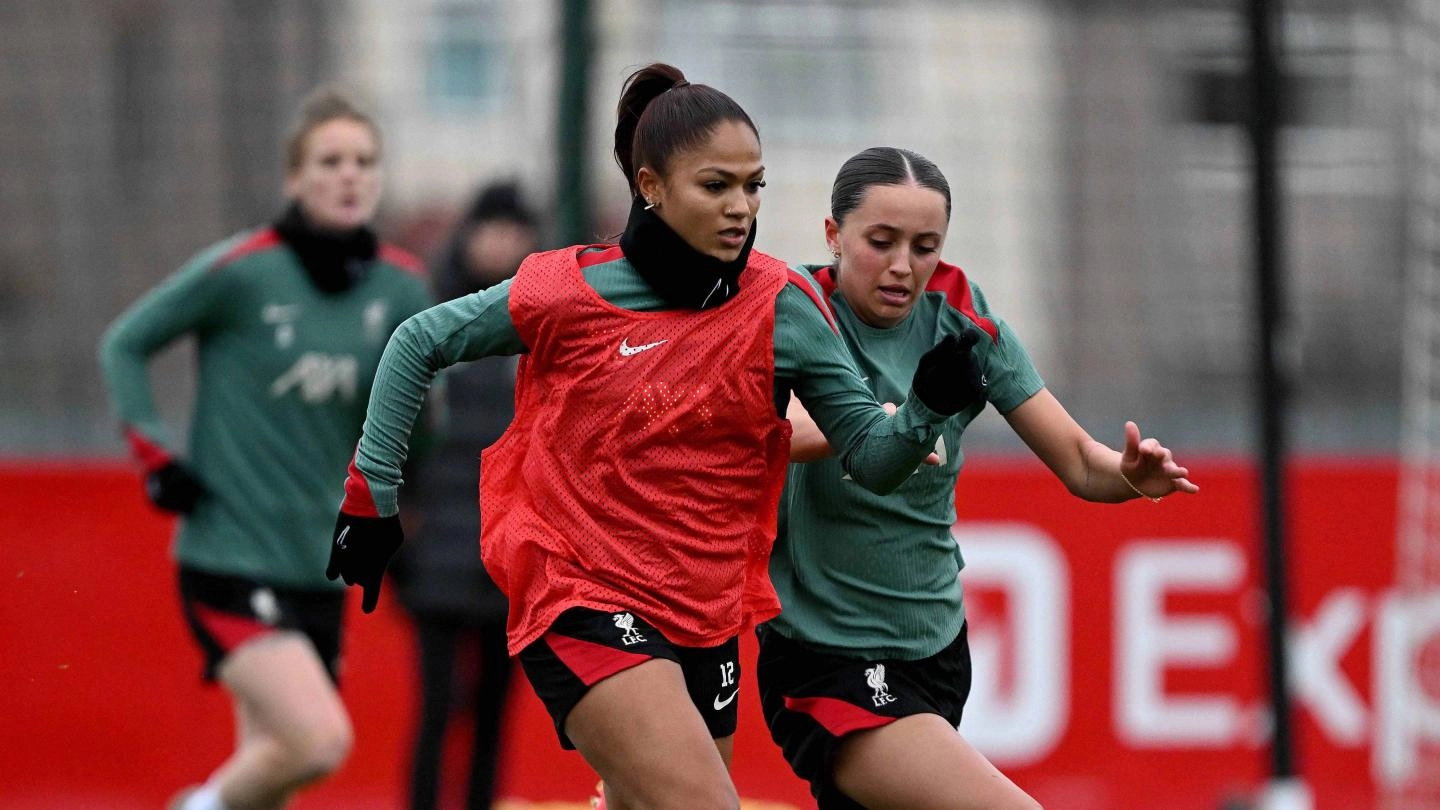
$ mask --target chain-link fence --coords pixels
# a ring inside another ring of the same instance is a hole
[[[589,161],[597,234],[614,234],[624,220],[624,187],[608,156],[615,98],[628,69],[659,58],[727,91],[748,108],[761,130],[770,182],[760,219],[759,247],[796,263],[825,257],[821,225],[833,174],[845,158],[868,145],[895,144],[926,153],[947,173],[956,198],[945,256],[968,270],[1025,340],[1052,389],[1097,437],[1114,443],[1125,417],[1187,451],[1240,451],[1251,446],[1253,316],[1243,92],[1244,23],[1236,3],[1187,1],[778,0],[774,2],[596,1]],[[339,82],[371,102],[385,131],[388,190],[380,227],[386,236],[425,255],[474,185],[500,175],[520,178],[538,201],[553,201],[560,58],[558,4],[511,0],[420,0],[408,3],[302,0],[15,0],[0,5],[0,426],[0,454],[106,454],[120,450],[93,359],[98,335],[122,308],[202,246],[274,215],[279,207],[281,133],[296,102],[317,82]],[[1296,441],[1301,450],[1393,453],[1398,434],[1404,213],[1400,22],[1392,2],[1286,2],[1287,127],[1283,139]],[[156,363],[163,409],[182,421],[190,389],[184,350]],[[1000,419],[987,418],[972,440],[977,447],[1018,447]]]

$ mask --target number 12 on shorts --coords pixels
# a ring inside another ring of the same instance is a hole
[[[734,675],[735,665],[733,661],[720,663],[721,677],[721,687],[726,687],[734,685],[735,681]]]

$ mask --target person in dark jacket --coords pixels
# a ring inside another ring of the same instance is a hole
[[[442,442],[427,454],[408,489],[416,493],[415,542],[406,544],[394,567],[399,597],[414,620],[420,656],[421,710],[412,756],[410,806],[415,810],[435,809],[446,731],[468,708],[474,727],[466,807],[475,810],[492,806],[501,726],[512,666],[506,651],[506,600],[484,570],[479,552],[480,516],[477,501],[480,453],[506,430],[514,412],[515,357],[495,357],[449,369],[443,381],[448,414]],[[452,235],[432,272],[437,300],[450,300],[482,290],[511,277],[525,256],[537,249],[537,221],[513,183],[497,183],[481,190]]]

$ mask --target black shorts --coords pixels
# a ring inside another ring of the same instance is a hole
[[[182,566],[179,571],[179,586],[185,618],[205,657],[203,676],[206,681],[214,681],[219,664],[240,645],[256,637],[282,629],[300,632],[310,640],[333,681],[337,682],[340,663],[344,592],[282,588],[239,577],[204,572]]]
[[[763,714],[772,736],[796,775],[808,782],[821,810],[848,810],[862,807],[842,794],[833,784],[833,758],[840,740],[849,733],[882,726],[901,718],[918,714],[937,714],[958,727],[970,689],[972,673],[966,625],[948,646],[931,657],[910,661],[892,659],[870,660],[831,655],[814,650],[763,625],[757,631],[761,645],[756,667]]]
[[[679,663],[691,699],[714,739],[733,735],[737,726],[740,667],[738,637],[714,647],[697,648],[674,645],[645,620],[629,612],[609,612],[578,607],[565,610],[539,639],[521,650],[519,658],[528,679],[552,718],[562,747],[571,751],[575,747],[563,730],[568,714],[594,684],[610,676],[652,659],[665,659]]]

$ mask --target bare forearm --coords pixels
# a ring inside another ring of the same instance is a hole
[[[792,426],[792,432],[790,448],[790,461],[798,463],[809,462],[832,456],[834,452],[820,429],[798,398],[792,395],[787,413],[787,417]]]
[[[1099,442],[1088,438],[1081,450],[1083,472],[1074,483],[1067,482],[1068,489],[1076,496],[1088,501],[1100,503],[1119,503],[1138,497],[1125,483],[1121,475],[1121,454]]]

